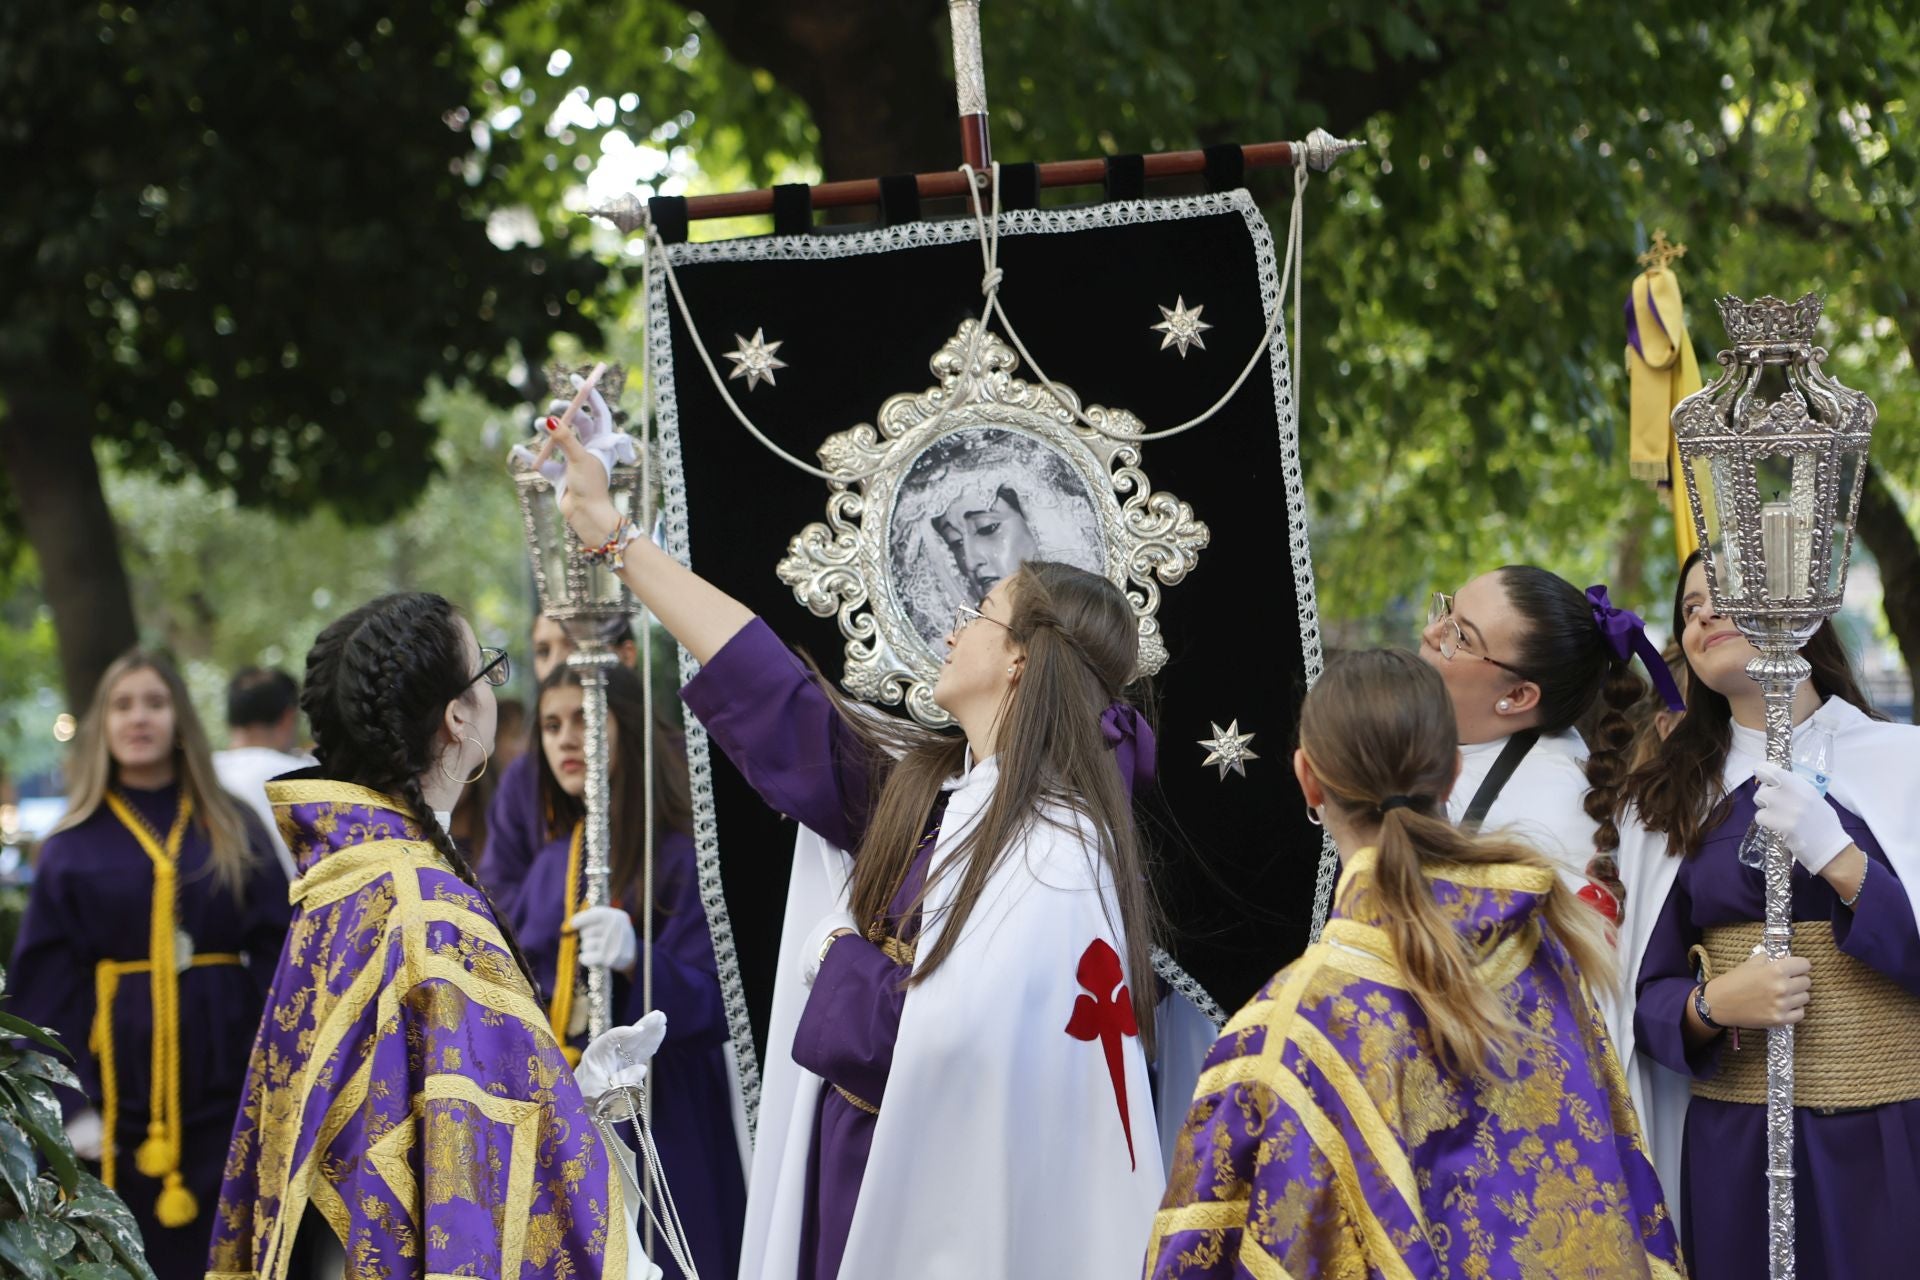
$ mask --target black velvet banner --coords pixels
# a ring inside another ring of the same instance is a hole
[[[1240,391],[1214,419],[1176,438],[1143,445],[1141,466],[1153,486],[1187,501],[1212,534],[1190,577],[1164,589],[1159,613],[1171,659],[1157,678],[1160,788],[1143,805],[1173,955],[1229,1013],[1304,946],[1312,915],[1322,833],[1307,823],[1290,762],[1298,704],[1319,654],[1285,354],[1260,361]],[[1035,359],[1087,404],[1124,407],[1158,430],[1198,415],[1230,386],[1259,343],[1277,287],[1276,244],[1245,191],[1005,215],[1000,245],[1003,304]],[[811,463],[826,437],[875,418],[884,399],[936,385],[927,362],[981,306],[981,253],[971,220],[679,246],[670,250],[692,319],[723,378],[735,365],[723,355],[758,333],[779,345],[773,384],[727,383],[736,401],[777,444]],[[793,536],[823,517],[830,486],[779,461],[737,422],[716,391],[667,289],[658,287],[652,304],[652,359],[669,484],[669,537],[698,571],[749,603],[785,638],[837,676],[844,643],[835,621],[812,616],[774,574]],[[714,809],[728,914],[762,1051],[792,844],[792,825],[763,805],[716,750],[712,762]],[[1253,736],[1246,777],[1204,766],[1200,740],[1234,721]],[[1180,302],[1209,326],[1183,356],[1152,327]]]

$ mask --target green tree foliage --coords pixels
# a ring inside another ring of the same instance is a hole
[[[1279,5],[1230,0],[1041,0],[982,5],[995,149],[1002,159],[1042,159],[1300,136],[1319,125],[1371,145],[1308,189],[1303,422],[1323,605],[1334,622],[1365,623],[1496,562],[1532,558],[1587,580],[1615,574],[1653,600],[1671,577],[1671,521],[1659,496],[1626,478],[1622,301],[1651,228],[1662,225],[1693,250],[1682,265],[1694,338],[1709,375],[1722,332],[1710,302],[1718,294],[1826,290],[1837,372],[1881,398],[1880,465],[1904,486],[1920,480],[1905,344],[1920,337],[1920,319],[1899,282],[1911,278],[1920,246],[1911,231],[1916,155],[1907,133],[1920,79],[1915,5],[1800,0],[1760,7],[1719,0],[1662,9],[1601,4],[1513,5],[1474,0]],[[666,5],[645,5],[650,41],[633,47],[597,41],[600,6],[551,0],[505,60],[532,66],[560,47],[576,55],[568,84],[591,99],[636,90],[642,102],[704,102],[694,85],[735,84],[740,71],[696,64],[715,58],[767,72],[818,115],[827,77],[860,83],[859,37],[826,40],[835,0],[793,0],[773,12],[722,2],[670,23]],[[924,130],[902,124],[903,103],[874,96],[870,139],[819,130],[827,178],[863,177],[834,159],[897,146],[870,173],[956,162],[913,149]],[[720,119],[697,110],[682,139],[744,132],[746,152],[791,152],[794,130],[751,115]],[[942,23],[896,22],[904,61],[940,63]],[[1897,510],[1873,540],[1883,560],[1913,533]],[[1920,610],[1920,588],[1889,582],[1888,608]],[[1289,183],[1256,174],[1278,225]],[[945,84],[913,91],[951,129]],[[660,56],[700,37],[692,66]],[[841,131],[861,123],[837,111]]]
[[[428,378],[474,385],[495,398],[512,395],[501,373],[520,352],[539,359],[553,330],[593,331],[578,309],[604,275],[589,258],[493,246],[486,228],[512,157],[477,149],[467,121],[475,67],[467,5],[442,0],[401,7],[350,0],[263,7],[232,0],[122,7],[28,1],[0,7],[0,170],[12,175],[0,228],[0,439],[16,506],[52,578],[56,550],[78,542],[111,559],[112,536],[77,499],[49,512],[35,505],[49,483],[73,481],[75,465],[43,478],[34,470],[58,441],[112,440],[122,466],[174,480],[193,475],[249,504],[292,515],[320,504],[358,521],[382,520],[410,504],[435,466],[434,437],[415,410]],[[62,559],[47,588],[66,644],[89,618],[62,588],[112,594],[118,582],[89,574],[94,559]],[[69,694],[83,696],[91,673],[68,664]]]

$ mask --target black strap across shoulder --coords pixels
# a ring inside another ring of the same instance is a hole
[[[1530,728],[1515,733],[1510,738],[1476,792],[1460,824],[1461,829],[1471,834],[1477,833],[1486,816],[1516,769],[1538,740],[1539,730]]]

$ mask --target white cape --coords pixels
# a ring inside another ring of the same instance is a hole
[[[961,1280],[990,1276],[1128,1276],[1137,1274],[1165,1182],[1145,1060],[1138,1039],[1125,1040],[1124,1067],[1133,1149],[1131,1159],[1102,1045],[1065,1034],[1081,989],[1075,971],[1089,944],[1102,938],[1125,958],[1107,876],[1075,816],[1056,810],[1057,826],[1041,821],[991,877],[959,947],[905,1002],[890,1074],[841,1270],[841,1276]],[[793,1063],[790,1050],[806,994],[798,949],[820,917],[845,907],[849,859],[802,827],[796,849],[768,1039],[769,1051],[749,1193],[740,1280],[792,1280],[797,1269],[813,1115],[823,1081]],[[930,877],[978,820],[998,776],[990,759],[955,782],[930,866]],[[956,878],[950,876],[930,893],[918,953],[930,953]]]
[[[1579,734],[1572,729],[1539,738],[1502,789],[1481,825],[1482,833],[1500,832],[1530,844],[1554,862],[1566,884],[1576,891],[1587,886],[1586,867],[1594,854],[1597,823],[1585,813],[1584,802],[1589,786],[1585,771],[1588,749]],[[1458,824],[1509,738],[1461,746],[1462,768],[1448,801],[1449,818]]]
[[[1648,831],[1630,811],[1620,823],[1619,865],[1628,896],[1619,937],[1621,991],[1608,1005],[1610,1027],[1670,1209],[1679,1216],[1682,1135],[1691,1090],[1687,1078],[1660,1065],[1649,1055],[1637,1054],[1633,1020],[1638,973],[1654,928],[1672,890],[1682,859],[1668,856],[1666,835]],[[1820,725],[1833,732],[1834,750],[1829,795],[1867,824],[1893,867],[1920,923],[1920,727],[1874,721],[1851,704],[1831,697],[1804,725]],[[1751,778],[1765,751],[1765,733],[1735,725],[1722,782],[1729,793]],[[1882,881],[1867,885],[1867,892],[1894,891]]]

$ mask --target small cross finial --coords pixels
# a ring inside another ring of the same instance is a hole
[[[1637,261],[1650,270],[1665,269],[1678,259],[1685,256],[1688,248],[1683,244],[1674,244],[1669,242],[1665,228],[1658,228],[1654,231],[1651,247],[1645,252],[1638,256]]]

